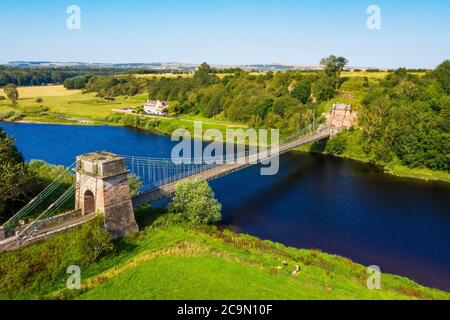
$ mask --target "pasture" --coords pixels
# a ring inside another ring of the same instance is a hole
[[[11,111],[24,115],[24,120],[32,121],[53,122],[65,122],[54,118],[54,115],[84,119],[94,121],[103,121],[104,118],[112,113],[111,109],[115,108],[128,107],[142,105],[145,100],[145,96],[139,96],[127,98],[125,97],[118,97],[113,101],[109,101],[96,97],[96,93],[90,93],[84,94],[79,90],[67,90],[61,85],[56,86],[47,86],[19,87],[19,99],[16,105],[7,100],[0,101],[0,113]],[[36,114],[30,113],[29,110],[38,110],[39,108],[47,111]],[[41,98],[43,102],[38,102],[37,98]]]

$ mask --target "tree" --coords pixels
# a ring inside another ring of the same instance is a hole
[[[328,57],[323,59],[322,59],[320,63],[323,67],[323,72],[320,76],[318,80],[314,84],[313,91],[316,97],[320,100],[329,100],[335,95],[337,90],[340,83],[339,78],[341,73],[344,69],[348,61],[343,57],[337,57],[332,55]]]
[[[344,132],[339,132],[333,139],[329,139],[326,144],[325,151],[331,154],[335,155],[339,155],[343,153],[345,151],[347,143],[346,139],[343,133]]]
[[[14,140],[9,136],[0,127],[0,220],[9,217],[17,207],[27,199],[31,191],[30,190],[31,179],[32,175],[28,172],[27,166],[25,163],[22,155],[15,145]]]
[[[419,94],[419,89],[415,84],[414,82],[402,79],[399,83],[395,88],[395,90],[394,90],[398,97],[408,100],[414,100]]]
[[[442,63],[432,72],[431,76],[439,82],[447,94],[450,94],[450,60],[447,60]]]
[[[338,83],[338,82],[337,78],[327,76],[326,74],[322,74],[319,78],[313,85],[312,90],[317,99],[321,101],[326,101],[334,97]]]
[[[292,94],[292,95],[302,103],[305,104],[309,101],[311,94],[311,83],[309,79],[305,78],[301,80],[293,87]]]
[[[273,106],[274,100],[270,98],[266,98],[263,100],[258,102],[256,106],[254,111],[255,115],[259,116],[259,118],[264,119],[269,111],[271,110]]]
[[[176,214],[184,214],[189,222],[197,224],[206,224],[216,222],[221,219],[221,205],[215,198],[214,193],[206,181],[199,179],[189,180],[178,183],[176,187],[175,196],[169,206],[169,212]]]
[[[206,63],[202,63],[197,69],[194,75],[194,79],[195,81],[200,87],[209,85],[217,81],[217,76],[213,75],[211,75],[212,71],[211,67]]]
[[[284,115],[286,110],[291,108],[295,108],[299,106],[299,102],[297,101],[293,98],[289,96],[285,96],[275,100],[275,101],[272,108],[273,112],[281,116],[283,116]]]
[[[330,56],[321,60],[320,64],[324,67],[324,72],[328,75],[326,76],[334,77],[338,78],[344,69],[348,62],[347,58],[341,57],[337,57],[333,55],[330,55]]]
[[[10,101],[11,100],[15,104],[19,97],[19,93],[15,84],[9,84],[4,87],[4,92]]]

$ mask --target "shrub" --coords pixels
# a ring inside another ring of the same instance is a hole
[[[169,212],[175,214],[180,213],[185,215],[188,221],[194,224],[206,224],[216,222],[221,219],[221,205],[215,198],[214,193],[206,181],[199,179],[183,181],[177,184],[176,189],[175,196],[169,206]]]
[[[49,287],[57,282],[66,283],[61,281],[66,275],[67,268],[72,265],[77,265],[81,267],[88,265],[113,249],[111,237],[107,232],[103,230],[103,218],[99,216],[80,227],[68,232],[62,233],[39,243],[11,252],[5,252],[0,254],[0,286],[0,299],[17,299],[32,294],[33,290],[42,291],[42,284],[44,283]]]
[[[23,109],[23,112],[25,115],[38,114],[40,113],[49,111],[49,108],[41,105],[42,106],[36,107],[27,107]]]
[[[23,114],[15,114],[9,118],[9,120],[14,121],[18,121],[22,120],[25,115]]]
[[[0,120],[5,120],[10,118],[14,116],[15,114],[15,112],[13,111],[6,111],[8,112],[4,112],[0,114]]]
[[[38,103],[42,103],[43,101],[43,99],[39,97],[39,99],[38,97],[35,101]]]
[[[325,149],[326,152],[336,155],[338,155],[342,154],[345,150],[347,143],[346,139],[343,133],[339,133],[333,138],[328,141],[326,146]]]
[[[5,96],[1,95],[0,96],[0,101],[6,100]]]

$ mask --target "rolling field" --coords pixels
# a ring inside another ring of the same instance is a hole
[[[43,107],[48,108],[47,115],[26,115],[24,120],[50,122],[59,122],[50,115],[54,114],[96,121],[101,121],[107,116],[112,113],[111,109],[115,108],[135,106],[141,104],[146,100],[139,96],[127,99],[119,97],[114,101],[106,101],[100,98],[95,97],[95,93],[82,94],[80,90],[67,90],[62,85],[56,86],[19,87],[19,99],[16,106],[13,106],[9,100],[0,101],[0,113],[8,111],[13,111],[17,113],[22,112],[26,114],[28,109]],[[42,99],[42,102],[37,102],[38,97]]]
[[[96,97],[96,93],[88,93],[84,94],[79,90],[67,90],[61,85],[56,86],[19,87],[19,99],[15,106],[8,100],[0,100],[0,115],[13,112],[15,115],[7,120],[14,121],[58,123],[67,124],[76,124],[86,120],[98,124],[121,125],[127,125],[127,123],[115,122],[107,120],[107,117],[117,112],[113,110],[127,107],[142,106],[147,98],[146,94],[137,95],[132,97],[116,97],[114,101],[109,101]],[[178,118],[172,118],[153,116],[140,116],[132,114],[130,117],[158,120],[159,124],[155,127],[151,129],[156,132],[166,134],[170,134],[177,128],[184,128],[193,131],[195,121],[202,121],[204,130],[214,128],[224,131],[228,128],[246,128],[246,125],[227,120],[221,115],[211,119],[198,115],[183,115]],[[38,97],[42,99],[42,102],[37,102]],[[4,95],[1,91],[0,95]]]
[[[63,85],[55,85],[53,86],[42,86],[20,87],[18,89],[20,98],[25,99],[35,98],[42,97],[56,97],[76,95],[81,93],[81,90],[69,90],[65,89]],[[0,89],[0,95],[4,95],[3,89]]]
[[[178,226],[168,226],[161,228],[153,228],[142,231],[138,238],[125,240],[122,245],[129,250],[119,250],[117,255],[92,265],[84,272],[83,289],[74,299],[228,299],[236,300],[249,299],[450,299],[447,293],[423,287],[405,278],[386,274],[382,275],[382,290],[369,290],[366,286],[367,273],[366,268],[347,259],[312,250],[288,248],[282,245],[245,235],[238,235],[228,231],[216,231],[210,228],[189,228]],[[295,277],[291,275],[297,263],[301,267],[300,273]],[[52,296],[64,295],[64,291],[53,292]]]
[[[351,71],[345,71],[341,73],[342,77],[365,77],[375,79],[381,79],[385,77],[389,74],[387,71],[371,72],[363,71],[359,72]]]

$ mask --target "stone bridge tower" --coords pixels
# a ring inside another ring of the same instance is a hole
[[[111,233],[114,238],[122,237],[134,232],[138,232],[138,226],[135,219],[131,197],[127,177],[127,170],[125,164],[124,159],[113,154],[104,152],[81,155],[77,157],[76,181],[77,181],[75,200],[75,209],[81,209],[84,216],[98,211],[104,214],[105,218],[105,229]]]

